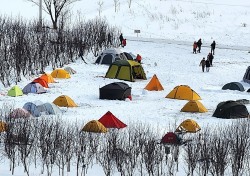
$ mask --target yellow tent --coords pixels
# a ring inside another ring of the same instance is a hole
[[[89,122],[82,128],[82,131],[88,132],[101,133],[106,133],[108,131],[106,127],[100,122],[96,120],[93,120]]]
[[[40,78],[44,80],[48,83],[55,83],[55,81],[53,77],[52,78],[51,74],[46,73],[40,76]]]
[[[155,74],[154,75],[150,81],[144,89],[151,91],[155,90],[153,91],[159,91],[164,90],[164,89],[161,84],[159,80]]]
[[[4,122],[0,121],[0,133],[6,131],[7,130],[6,127],[7,129],[7,124]]]
[[[200,130],[201,130],[200,126],[195,121],[191,119],[186,119],[188,120],[183,121],[177,128],[175,132],[184,132],[195,133]]]
[[[188,86],[186,85],[179,85],[181,86],[176,86],[165,98],[179,99],[182,100],[201,100],[200,96],[193,90]]]
[[[185,104],[183,108],[180,110],[183,112],[198,112],[202,113],[207,112],[207,110],[203,105],[202,103],[197,100],[190,100],[189,102]]]
[[[60,107],[77,107],[76,103],[69,97],[65,95],[62,95],[58,97],[52,102],[55,104]]]
[[[62,78],[67,79],[71,77],[70,75],[66,70],[62,69],[55,69],[51,74],[52,77],[55,78]]]

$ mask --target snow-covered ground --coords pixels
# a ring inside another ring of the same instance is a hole
[[[168,125],[175,122],[178,124],[185,119],[190,118],[198,122],[201,127],[222,125],[231,121],[211,117],[219,102],[229,100],[250,99],[249,93],[221,89],[224,84],[231,82],[241,82],[246,90],[250,88],[250,84],[242,82],[246,68],[250,65],[249,54],[246,49],[238,50],[218,48],[215,50],[214,63],[209,72],[202,72],[199,66],[200,60],[210,52],[210,47],[203,47],[200,54],[192,54],[192,41],[202,38],[204,43],[210,44],[214,39],[219,45],[241,46],[250,47],[250,37],[249,32],[250,20],[249,16],[250,10],[250,1],[242,0],[236,1],[223,0],[219,2],[214,0],[207,1],[203,0],[195,1],[154,0],[156,1],[144,0],[132,1],[132,8],[128,8],[127,1],[123,0],[118,11],[115,12],[113,3],[104,1],[103,11],[101,13],[111,24],[120,27],[127,38],[127,46],[122,50],[142,55],[142,65],[146,73],[147,80],[137,80],[133,82],[125,82],[132,87],[132,101],[99,100],[99,88],[105,85],[119,80],[103,78],[109,66],[92,64],[97,59],[89,54],[86,59],[89,64],[85,64],[80,60],[68,65],[78,72],[69,79],[57,79],[58,83],[50,84],[47,94],[30,94],[18,97],[0,96],[0,106],[7,102],[14,103],[16,108],[21,107],[28,101],[42,100],[44,102],[51,102],[60,95],[69,95],[80,107],[66,109],[62,116],[63,120],[78,121],[83,125],[90,120],[98,119],[109,110],[124,123],[139,122],[149,124],[159,129],[159,139],[166,131]],[[200,95],[202,104],[208,109],[208,113],[186,113],[179,111],[188,101],[168,99],[164,97],[177,85],[188,85]],[[14,2],[9,0],[1,0],[0,12],[15,16],[18,14],[30,18],[35,17],[37,7],[23,1]],[[98,9],[97,0],[85,1],[75,3],[73,8],[81,11],[82,15],[89,19],[98,15]],[[147,91],[143,89],[150,80],[155,73],[164,87],[164,91]],[[0,175],[9,176],[8,162],[0,161]],[[29,79],[17,84],[22,88],[33,79]],[[168,39],[178,41],[185,41],[184,45],[167,41]],[[6,94],[10,87],[0,89],[1,94]],[[136,37],[133,29],[138,29],[142,32]],[[93,176],[97,174],[90,168],[88,175]],[[17,171],[15,175],[25,175]],[[48,73],[52,71],[51,67],[47,69]],[[250,112],[250,104],[246,107]],[[29,12],[23,9],[29,7]],[[247,27],[242,27],[244,22]],[[144,40],[150,38],[149,42]],[[167,39],[160,40],[155,38]]]

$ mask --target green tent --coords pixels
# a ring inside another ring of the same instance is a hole
[[[120,60],[113,62],[109,67],[109,68],[105,76],[107,78],[114,78],[122,80],[134,82],[134,79],[142,79],[146,80],[147,79],[145,73],[141,64],[135,61],[129,60]]]
[[[22,90],[16,85],[12,87],[8,92],[8,96],[16,97],[17,96],[22,96],[23,94]]]

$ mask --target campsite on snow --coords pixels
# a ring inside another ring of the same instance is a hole
[[[207,1],[157,0],[153,2],[146,0],[123,0],[106,2],[100,0],[82,1],[66,0],[68,3],[59,14],[58,21],[53,21],[51,16],[46,13],[46,8],[56,10],[53,5],[45,7],[46,0],[41,1],[44,8],[42,22],[37,19],[38,4],[34,4],[29,0],[14,2],[4,1],[0,8],[0,162],[0,175],[9,176],[37,175],[42,176],[74,175],[99,176],[118,176],[147,175],[151,176],[216,175],[248,176],[250,171],[250,126],[249,122],[250,98],[250,62],[249,58],[250,46],[249,31],[250,17],[249,2],[242,0],[237,2],[222,0],[218,2],[214,0]]]

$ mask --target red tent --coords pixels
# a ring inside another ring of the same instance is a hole
[[[178,135],[172,132],[168,132],[161,140],[161,143],[166,144],[180,144],[180,140],[178,136],[176,136]]]
[[[40,83],[43,87],[48,88],[48,84],[43,78],[42,80],[39,76],[39,78],[37,78],[34,80],[33,81],[33,82],[38,83]]]
[[[126,127],[127,125],[122,122],[117,118],[116,118],[109,110],[106,114],[101,117],[98,121],[102,123],[106,128],[118,128],[118,129]]]

